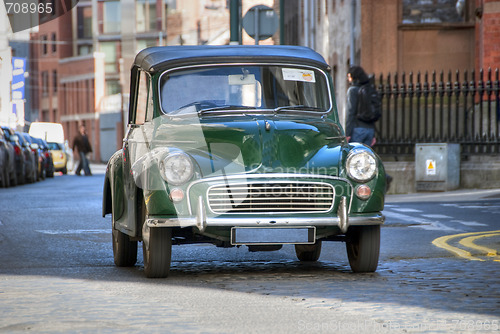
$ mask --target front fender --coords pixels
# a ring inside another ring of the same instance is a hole
[[[103,218],[106,214],[113,213],[114,215],[114,219],[117,220],[121,218],[123,214],[125,206],[124,201],[123,165],[123,150],[116,151],[108,161],[103,190],[103,203],[102,210]]]

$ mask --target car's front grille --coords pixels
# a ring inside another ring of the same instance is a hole
[[[318,182],[317,183],[297,182],[274,182],[268,183],[228,184],[213,186],[208,189],[208,203],[211,211],[218,214],[229,213],[278,213],[311,212],[321,213],[330,211],[333,206],[334,200],[334,189],[330,184]]]

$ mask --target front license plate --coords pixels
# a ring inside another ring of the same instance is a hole
[[[257,228],[247,227],[249,228],[232,228],[231,233],[231,244],[236,245],[251,245],[274,244],[315,244],[315,227],[286,228],[286,227],[281,228],[277,227]]]

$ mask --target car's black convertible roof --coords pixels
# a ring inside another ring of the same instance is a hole
[[[150,72],[154,72],[174,66],[194,64],[221,62],[275,62],[284,63],[288,62],[316,66],[326,69],[329,68],[322,56],[309,48],[297,46],[265,45],[261,46],[253,45],[234,45],[208,46],[175,46],[155,47],[147,48],[139,52],[135,59],[134,65],[142,69]]]

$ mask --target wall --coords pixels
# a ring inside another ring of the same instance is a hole
[[[361,64],[367,72],[372,73],[406,72],[445,71],[458,69],[462,70],[474,68],[474,49],[475,45],[474,24],[465,22],[457,23],[409,24],[402,24],[402,1],[384,0],[361,0],[362,5],[361,22]],[[440,6],[437,2],[434,6]]]
[[[500,0],[476,0],[477,13],[476,24],[476,60],[477,68],[500,68]]]
[[[104,95],[104,55],[99,53],[85,56],[68,58],[59,60],[60,81],[59,98],[61,114],[60,120],[63,125],[67,137],[71,146],[73,138],[77,135],[79,124],[85,124],[93,150],[90,160],[97,161],[101,161],[100,150],[100,129],[99,120],[100,116],[99,111],[100,103]]]

